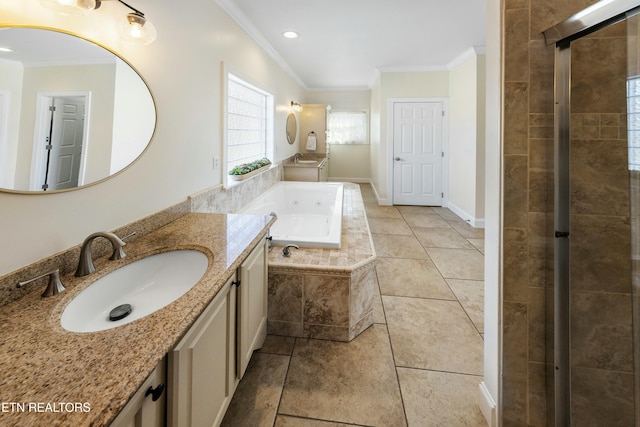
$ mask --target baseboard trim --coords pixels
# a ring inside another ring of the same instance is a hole
[[[370,179],[369,183],[371,186],[377,201],[379,205],[386,206],[388,206],[392,204],[385,198],[381,198],[374,184]]]
[[[485,228],[485,222],[484,218],[476,218],[471,215],[450,201],[450,200],[446,202],[446,206],[454,213],[460,217],[460,218],[469,223],[472,227],[477,228]]]
[[[496,416],[497,408],[495,403],[484,382],[479,383],[479,407],[485,418],[489,427],[497,427],[497,418]]]

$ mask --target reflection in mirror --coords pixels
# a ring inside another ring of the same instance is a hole
[[[286,125],[286,134],[287,140],[290,145],[295,143],[297,132],[297,123],[295,115],[292,113],[290,113],[287,118]]]
[[[33,28],[0,28],[0,48],[12,49],[7,52],[0,49],[0,190],[36,193],[73,189],[98,182],[123,170],[140,156],[149,144],[155,128],[156,112],[152,96],[145,82],[127,63],[108,50],[78,37],[55,31]]]

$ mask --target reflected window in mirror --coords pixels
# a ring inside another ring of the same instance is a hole
[[[105,48],[73,35],[56,31],[34,28],[5,28],[0,33],[0,46],[11,46],[12,52],[0,52],[0,130],[0,189],[34,194],[74,189],[99,182],[123,170],[141,156],[151,140],[156,126],[156,109],[150,90],[139,74],[124,60]]]

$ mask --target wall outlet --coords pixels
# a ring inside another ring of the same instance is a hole
[[[218,156],[214,156],[213,159],[213,168],[214,170],[219,168],[220,166],[220,160]]]

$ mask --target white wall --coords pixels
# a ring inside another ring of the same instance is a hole
[[[477,56],[477,73],[476,77],[478,84],[477,111],[476,148],[476,165],[477,169],[476,192],[476,217],[484,223],[485,214],[486,182],[485,178],[486,172],[486,128],[487,130],[486,121],[487,116],[486,111],[486,89],[487,85],[486,62],[486,47],[483,54]]]
[[[370,131],[369,135],[370,141],[370,158],[371,182],[373,190],[378,200],[382,200],[377,189],[382,188],[386,179],[386,173],[383,177],[383,171],[382,162],[386,160],[381,153],[381,117],[383,108],[381,97],[381,76],[378,76],[372,88],[371,93],[370,122]]]
[[[4,132],[6,146],[0,147],[0,184],[12,188],[15,180],[15,166],[18,153],[19,130],[20,124],[20,115],[22,99],[22,92],[24,69],[21,63],[13,61],[0,61],[0,89],[8,99],[8,115],[6,123],[6,129],[0,129],[0,132]]]
[[[484,377],[481,386],[480,403],[490,426],[499,426],[501,393],[501,366],[502,302],[501,279],[502,263],[501,246],[502,178],[502,101],[501,36],[500,31],[502,27],[501,16],[501,0],[487,0],[486,92],[486,130],[485,213],[485,256],[484,325],[485,329],[484,342]]]
[[[468,51],[468,58],[450,70],[449,91],[449,178],[448,207],[474,226],[484,226],[484,152],[485,88],[485,66],[484,55],[479,55],[473,48]]]
[[[42,7],[38,0],[0,0],[0,14],[5,24],[30,25],[60,28],[96,41],[120,54],[139,71],[148,83],[156,102],[158,123],[151,145],[136,163],[121,173],[102,183],[75,191],[42,195],[0,193],[0,275],[80,243],[90,233],[100,230],[110,230],[185,200],[188,195],[221,183],[221,169],[213,170],[213,157],[222,155],[222,128],[221,65],[223,61],[243,73],[275,95],[276,112],[275,121],[276,161],[295,154],[295,148],[286,144],[285,125],[290,101],[302,99],[305,92],[211,0],[192,0],[187,7],[183,3],[167,0],[137,0],[135,5],[153,22],[158,31],[158,40],[147,46],[127,45],[117,36],[117,22],[127,11],[119,2],[103,2],[100,9],[84,17],[64,17]]]
[[[391,204],[391,191],[389,187],[392,171],[389,166],[392,150],[389,123],[389,100],[396,98],[447,98],[449,94],[449,71],[425,71],[423,72],[385,72],[380,74],[380,126],[378,154],[376,165],[372,165],[372,176],[374,168],[376,172],[373,182],[380,203],[385,204]]]
[[[145,141],[149,141],[152,136],[156,120],[155,107],[151,96],[146,86],[133,69],[121,60],[117,60],[116,64],[115,87],[113,119],[113,136],[110,171],[113,174],[123,169],[142,153],[146,147]]]
[[[369,182],[371,175],[371,166],[368,160],[371,155],[370,144],[347,145],[333,144],[330,147],[329,179],[337,181],[362,182]],[[371,91],[367,90],[355,90],[353,91],[312,91],[307,93],[305,103],[331,105],[333,110],[357,110],[366,111],[370,121]]]

